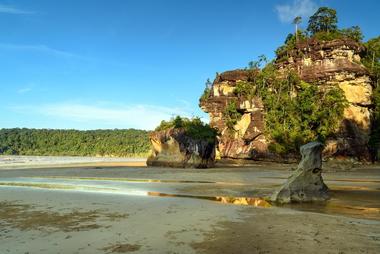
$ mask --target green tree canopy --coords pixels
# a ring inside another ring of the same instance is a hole
[[[308,31],[313,35],[319,32],[332,32],[337,30],[337,19],[336,10],[326,7],[320,7],[317,11],[317,12],[312,15],[309,20],[307,31]]]
[[[24,155],[28,155],[81,156],[115,156],[126,157],[147,156],[150,149],[149,132],[135,129],[93,130],[84,131],[72,130],[38,129],[15,128],[13,129],[0,129],[0,154]]]
[[[298,26],[302,21],[302,17],[300,16],[296,16],[298,17],[295,17],[292,23],[295,25],[295,32],[296,40],[298,43]]]
[[[362,61],[364,65],[368,68],[377,83],[380,79],[380,36],[377,37],[372,39],[371,39],[364,44],[366,48],[366,52],[364,57]]]
[[[370,72],[375,84],[375,88],[373,92],[373,100],[374,106],[372,122],[372,126],[371,135],[369,143],[372,154],[375,161],[380,159],[379,155],[380,143],[380,36],[372,39],[363,44],[366,48],[366,51],[362,59],[363,64],[365,65]]]
[[[341,28],[340,33],[344,36],[352,39],[356,41],[361,42],[363,39],[363,35],[361,30],[359,26],[351,26],[353,27],[342,29]]]
[[[256,75],[255,81],[242,83],[237,84],[234,91],[238,96],[251,97],[256,95],[261,97],[263,101],[265,110],[265,128],[266,134],[273,140],[269,148],[277,153],[284,154],[291,152],[296,153],[301,145],[314,140],[318,140],[323,141],[334,135],[343,117],[343,112],[347,103],[342,90],[338,87],[331,87],[324,89],[319,89],[317,85],[304,82],[300,78],[296,73],[289,71],[282,74],[278,72],[271,62],[259,72]],[[227,126],[231,128],[241,116],[234,102],[232,102],[225,107],[224,116],[226,120]]]
[[[164,131],[169,129],[173,129],[180,128],[185,130],[186,134],[190,137],[194,139],[201,140],[205,140],[211,143],[215,143],[216,138],[217,134],[217,130],[211,127],[207,124],[202,122],[199,117],[194,117],[190,119],[185,117],[177,116],[168,121],[162,120],[159,126],[156,127],[155,131]]]

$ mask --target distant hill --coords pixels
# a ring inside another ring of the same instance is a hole
[[[81,156],[104,156],[127,157],[140,157],[147,156],[150,149],[150,145],[148,136],[149,132],[144,130],[128,129],[100,130],[90,130],[86,131],[72,130],[40,129],[13,128],[11,129],[0,129],[0,154],[7,155],[28,155]]]

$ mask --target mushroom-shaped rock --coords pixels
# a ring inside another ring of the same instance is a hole
[[[186,168],[190,167],[195,168],[206,168],[214,166],[215,158],[215,140],[209,141],[211,140],[197,139],[192,137],[183,129],[175,129],[173,128],[168,130],[152,132],[150,136],[150,140],[152,145],[152,151],[147,160],[147,165],[150,166],[173,167]]]
[[[323,181],[321,173],[322,173],[322,156],[323,144],[319,142],[311,142],[300,147],[300,151],[302,158],[295,172],[291,175],[283,186],[272,195],[271,200],[280,203],[300,202],[321,201],[326,201],[329,197],[328,188]]]

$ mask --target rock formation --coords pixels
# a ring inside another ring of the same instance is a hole
[[[215,160],[215,143],[205,140],[195,139],[186,134],[184,129],[173,128],[163,131],[155,131],[150,134],[150,139],[152,146],[152,152],[147,161],[147,166],[179,167],[184,167],[202,168],[213,167]]]
[[[371,79],[366,69],[360,62],[360,54],[363,49],[357,42],[349,39],[334,40],[329,42],[310,39],[306,42],[300,43],[291,51],[286,52],[287,55],[279,56],[275,63],[276,67],[280,70],[292,69],[297,72],[302,80],[315,84],[321,89],[336,86],[340,87],[344,92],[349,104],[344,113],[344,118],[339,129],[334,137],[327,140],[323,155],[327,157],[353,157],[366,160],[369,156],[367,145],[369,140],[372,99],[372,92]],[[200,101],[201,109],[210,114],[210,126],[217,128],[221,134],[218,145],[218,152],[221,158],[266,159],[272,160],[283,159],[268,150],[268,146],[271,139],[264,134],[265,126],[265,112],[261,98],[257,97],[249,99],[240,97],[233,92],[238,82],[249,80],[249,72],[245,70],[226,71],[217,76],[213,83],[208,97]],[[223,113],[228,104],[233,101],[237,104],[237,109],[243,116],[233,127],[232,133],[228,128]]]
[[[218,150],[220,158],[249,159],[268,158],[268,144],[264,135],[264,107],[260,97],[255,97],[250,100],[240,97],[234,94],[235,85],[240,81],[247,81],[249,77],[249,73],[244,70],[236,70],[234,71],[228,71],[218,75],[213,84],[211,89],[210,96],[205,100],[201,101],[200,106],[204,111],[209,113],[211,126],[219,130],[220,134],[218,145]],[[242,115],[241,119],[237,122],[233,128],[232,133],[227,126],[226,120],[223,115],[223,113],[228,104],[235,101],[239,111]]]
[[[273,195],[271,199],[273,201],[281,203],[300,202],[320,201],[324,201],[329,198],[328,189],[324,183],[321,175],[322,169],[322,153],[323,145],[318,142],[312,142],[300,147],[300,151],[302,158],[296,170],[289,178],[285,184],[277,191]]]
[[[288,60],[278,63],[279,69],[290,68],[296,70],[303,81],[319,84],[321,89],[330,86],[339,86],[344,92],[349,104],[344,113],[344,118],[341,127],[336,136],[332,139],[327,140],[325,149],[323,153],[326,156],[342,156],[355,157],[359,159],[369,159],[369,152],[367,146],[369,140],[371,120],[371,106],[372,86],[371,79],[368,72],[364,66],[360,63],[361,59],[360,55],[364,49],[361,45],[354,41],[349,39],[341,39],[328,42],[311,40],[298,44],[295,50],[288,52]]]

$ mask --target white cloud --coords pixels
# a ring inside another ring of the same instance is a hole
[[[44,45],[32,45],[18,44],[14,44],[0,43],[0,49],[8,50],[25,51],[32,51],[41,53],[51,55],[58,57],[71,58],[84,58],[84,57],[65,51],[52,48],[48,46]]]
[[[34,14],[35,12],[24,10],[11,6],[0,4],[0,13],[11,14]]]
[[[179,115],[187,117],[191,117],[193,114],[184,108],[178,107],[165,107],[153,105],[147,105],[143,104],[135,105],[129,105],[93,104],[74,103],[64,102],[65,103],[50,104],[46,104],[34,106],[18,106],[10,108],[15,112],[25,114],[51,119],[52,121],[57,120],[63,120],[69,125],[81,129],[81,126],[91,126],[92,129],[103,128],[135,128],[149,130],[153,129],[163,120],[168,120],[175,115]]]
[[[288,23],[290,23],[295,17],[300,16],[304,18],[307,18],[313,14],[316,10],[318,6],[316,3],[311,0],[293,0],[293,2],[288,4],[278,5],[275,6],[278,16],[281,22]]]
[[[17,93],[22,94],[30,92],[32,89],[31,87],[23,87],[25,88],[21,88],[17,90]]]

